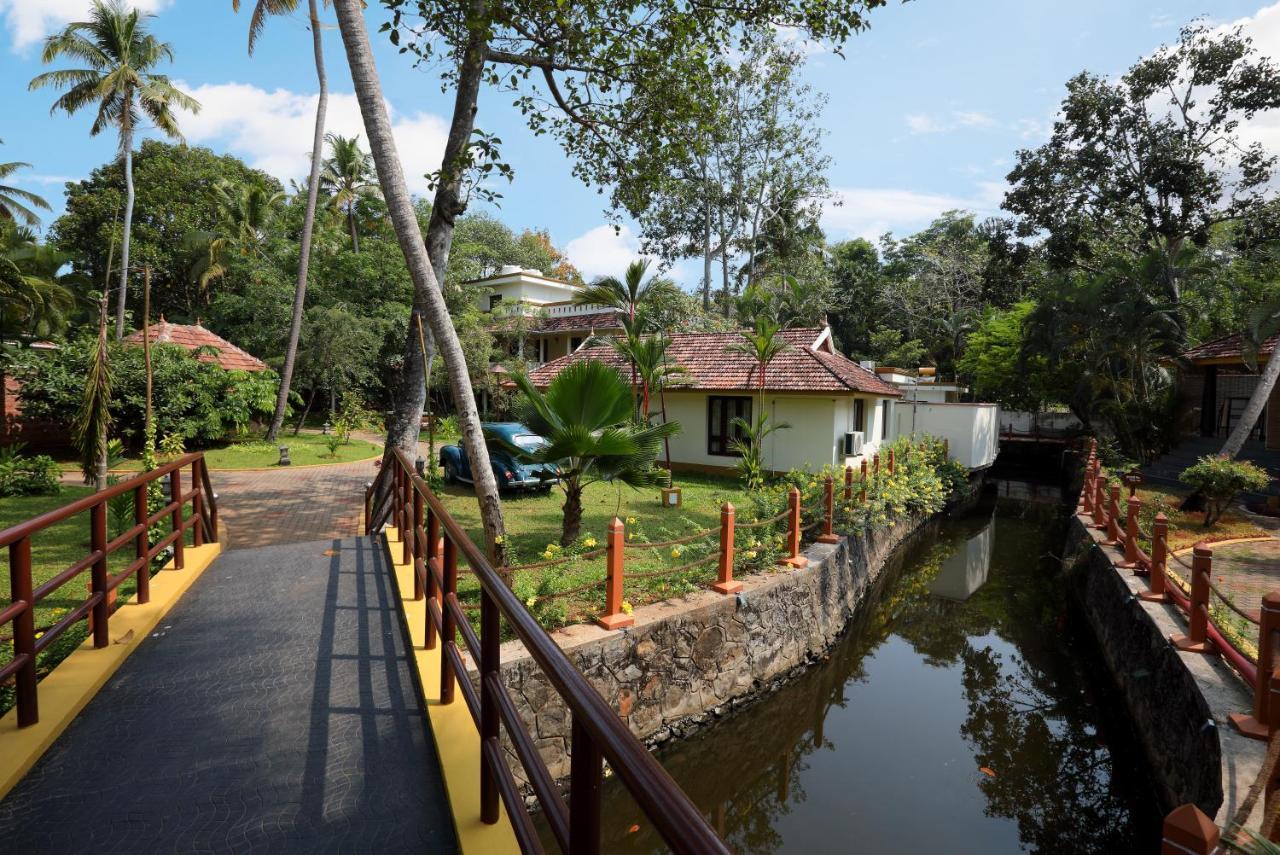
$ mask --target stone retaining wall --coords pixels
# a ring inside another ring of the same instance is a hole
[[[1141,602],[1135,595],[1147,589],[1146,580],[1113,565],[1113,549],[1102,545],[1102,535],[1074,515],[1070,524],[1066,554],[1071,565],[1069,586],[1078,598],[1133,722],[1166,810],[1192,802],[1220,825],[1229,822],[1261,767],[1265,744],[1240,736],[1227,722],[1227,714],[1250,709],[1251,695],[1244,682],[1216,657],[1178,651],[1168,641],[1170,634],[1185,633],[1185,622],[1175,605]],[[1260,801],[1254,813],[1254,824],[1262,808]]]
[[[845,537],[836,545],[813,544],[806,553],[808,567],[743,577],[744,591],[732,597],[709,591],[636,609],[634,627],[611,633],[593,625],[566,628],[552,634],[574,663],[628,723],[635,734],[651,744],[685,734],[782,683],[789,672],[812,661],[835,642],[885,566],[893,550],[928,521],[923,515],[900,520],[894,527],[859,537]],[[503,647],[503,677],[553,776],[567,776],[571,726],[566,708],[518,641]]]

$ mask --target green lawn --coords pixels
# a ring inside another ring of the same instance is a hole
[[[1179,504],[1191,493],[1189,489],[1182,490],[1154,485],[1139,487],[1138,496],[1143,503],[1139,519],[1141,530],[1149,534],[1152,530],[1152,524],[1157,513],[1164,512],[1169,522],[1169,547],[1173,552],[1188,548],[1201,541],[1215,542],[1245,537],[1266,536],[1270,533],[1257,525],[1233,505],[1211,527],[1203,526],[1204,512],[1185,512],[1178,509]],[[1127,489],[1121,492],[1121,514],[1126,513]],[[1144,537],[1144,546],[1150,547]]]
[[[338,446],[336,455],[332,456],[326,443],[328,438],[318,432],[303,432],[296,436],[287,431],[277,443],[268,443],[257,437],[234,441],[205,450],[206,459],[210,468],[226,470],[266,468],[276,466],[279,459],[279,445],[288,446],[290,459],[295,466],[342,463],[366,459],[381,454],[381,446],[364,440],[352,438],[347,444]],[[129,471],[141,471],[141,462],[136,459],[128,459],[119,469]],[[60,465],[67,470],[78,470],[78,463],[73,460],[62,460]]]
[[[558,547],[561,531],[563,495],[558,487],[546,494],[508,494],[502,497],[510,562],[517,566],[514,588],[546,627],[595,619],[604,608],[605,557],[577,558],[578,554],[593,552],[605,547],[607,527],[616,514],[627,525],[625,600],[634,607],[696,590],[715,582],[717,570],[715,561],[683,572],[675,569],[718,552],[721,507],[727,500],[736,506],[739,524],[752,522],[753,504],[736,479],[701,475],[678,475],[675,483],[683,489],[683,505],[677,509],[661,506],[658,488],[638,490],[597,483],[588,487],[584,496],[582,535],[576,544],[562,550]],[[754,568],[771,568],[780,548],[774,540],[778,532],[759,529],[737,532],[738,574]],[[477,542],[484,542],[477,505],[469,486],[455,484],[440,493],[451,512]],[[464,574],[459,581],[460,599],[473,606],[479,601],[475,579]],[[702,530],[712,530],[709,536],[690,543],[655,549],[645,548],[645,544],[677,539]],[[549,567],[520,570],[519,566],[570,557],[569,561]],[[642,580],[631,576],[647,573],[658,574]],[[784,500],[780,495],[774,497],[780,508]],[[564,594],[589,585],[588,590]]]
[[[42,531],[32,538],[33,589],[69,567],[89,552],[89,515],[86,511]],[[7,497],[0,499],[0,531],[45,512],[61,507],[93,492],[92,487],[64,486],[60,494],[51,496]],[[35,611],[35,624],[38,633],[49,627],[88,597],[89,570],[85,571],[39,602]],[[79,646],[87,635],[87,624],[82,620],[62,634],[57,641],[39,654],[37,666],[40,679]],[[12,624],[0,625],[0,667],[13,660]],[[133,546],[125,545],[109,558],[108,571],[114,574],[124,569],[134,558]],[[14,690],[11,682],[0,688],[0,716],[14,704]],[[117,530],[115,520],[109,521],[109,536],[114,537],[119,531],[132,525],[132,503],[122,517]],[[126,600],[136,591],[136,582],[131,578],[117,589],[120,603]],[[0,548],[0,561],[8,565],[8,548]],[[6,594],[0,597],[0,602],[9,603],[6,584]],[[191,532],[187,533],[187,542],[191,543]]]

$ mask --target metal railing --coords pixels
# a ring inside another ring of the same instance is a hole
[[[515,596],[496,569],[451,516],[401,451],[395,448],[366,493],[366,532],[371,534],[392,521],[402,534],[403,562],[413,565],[414,599],[426,598],[425,648],[441,647],[441,704],[455,703],[459,690],[479,733],[482,748],[481,821],[492,824],[500,821],[499,801],[504,805],[522,852],[542,852],[541,842],[503,751],[500,735],[504,731],[560,849],[575,855],[600,852],[601,798],[605,760],[673,851],[681,853],[723,853],[729,851],[698,809]],[[504,621],[563,701],[573,717],[567,807],[506,687],[500,673],[501,625]],[[462,557],[481,587],[480,633],[474,631],[457,596],[458,563]],[[477,666],[479,686],[474,685],[458,644],[458,635]]]
[[[12,624],[14,658],[0,669],[0,683],[14,678],[19,728],[38,723],[37,657],[77,622],[89,616],[95,649],[110,645],[109,624],[115,591],[123,582],[136,577],[136,602],[146,604],[150,598],[150,563],[155,556],[172,546],[175,570],[185,568],[185,533],[193,528],[193,546],[218,541],[217,496],[212,492],[203,453],[190,453],[64,506],[45,513],[0,532],[0,548],[8,547],[10,575],[10,603],[0,611],[0,626]],[[32,569],[32,539],[41,532],[87,510],[89,517],[89,552],[69,567],[39,585],[34,585]],[[36,605],[88,570],[90,577],[90,596],[39,634],[34,623]],[[110,500],[132,492],[134,524],[113,539],[108,539],[108,516]],[[169,502],[151,514],[148,505],[148,485],[168,477],[170,488]],[[135,558],[119,573],[109,574],[108,561],[115,552],[132,545]],[[168,520],[171,531],[152,546],[147,538],[150,527]],[[191,491],[182,492],[182,469],[191,466]],[[187,501],[191,502],[191,516],[183,515]]]

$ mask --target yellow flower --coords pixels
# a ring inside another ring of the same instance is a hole
[[[679,546],[672,548],[671,553],[672,558],[678,558],[682,554],[682,550]]]
[[[501,535],[497,535],[494,539],[495,545],[503,545],[505,538]]]
[[[621,604],[621,608],[624,613],[629,615],[633,613],[633,608],[632,604],[628,601],[624,600]]]
[[[525,602],[526,606],[530,608],[534,607],[537,601],[537,596],[530,596]]]
[[[757,552],[754,550],[749,550],[744,553],[745,557],[749,560],[754,560],[757,556]]]
[[[554,543],[549,543],[547,546],[547,550],[554,553],[561,551],[561,545]]]
[[[625,521],[627,525],[633,525],[637,523],[637,518],[633,516],[628,516]]]
[[[542,556],[545,560],[549,560],[553,558],[553,554],[550,549],[543,551]]]
[[[598,544],[594,537],[587,537],[583,542],[584,547],[589,549],[594,547]]]

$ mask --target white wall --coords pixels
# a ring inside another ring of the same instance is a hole
[[[807,467],[816,470],[828,464],[859,466],[861,456],[844,457],[843,452],[844,434],[853,427],[853,396],[785,395],[766,393],[765,399],[771,423],[786,422],[790,428],[775,432],[765,444],[765,465],[771,470],[782,471]],[[707,454],[707,392],[667,392],[667,419],[681,422],[681,432],[670,440],[672,462],[729,468],[736,466],[736,457]],[[880,432],[884,411],[880,405],[881,398],[864,397],[867,428],[863,453],[868,457],[881,447]],[[753,414],[758,404],[758,396],[744,390],[716,394],[748,396],[753,399]],[[889,411],[890,432],[885,442],[891,442],[895,436],[893,414]]]
[[[948,440],[951,457],[971,469],[985,468],[993,463],[998,452],[1000,415],[999,407],[995,404],[899,402],[897,406],[897,424],[899,435],[924,434]]]
[[[496,280],[486,288],[480,289],[477,298],[477,306],[485,311],[489,310],[490,296],[496,294],[502,296],[502,303],[511,303],[524,302],[536,305],[571,300],[578,289],[572,285],[528,278],[514,278],[507,280]]]

